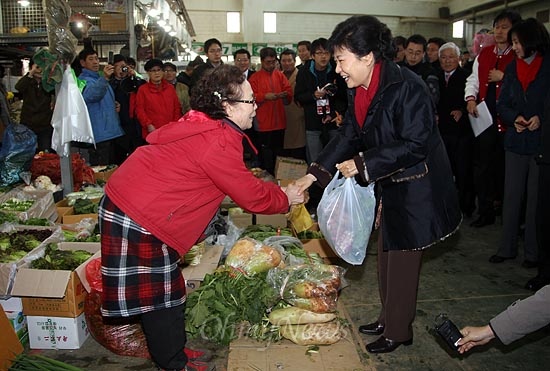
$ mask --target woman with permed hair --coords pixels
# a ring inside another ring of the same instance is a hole
[[[377,200],[378,252],[378,281],[382,306],[377,321],[358,327],[362,334],[382,336],[366,345],[367,351],[373,353],[392,352],[401,345],[410,345],[413,341],[412,324],[415,318],[417,292],[423,250],[450,235],[457,230],[462,218],[448,158],[436,124],[434,108],[426,85],[414,72],[397,66],[393,60],[394,53],[391,33],[387,26],[373,16],[354,16],[336,26],[329,40],[329,46],[337,63],[336,70],[346,81],[348,89],[348,108],[338,135],[328,143],[315,161],[309,166],[307,174],[297,182],[303,191],[315,182],[325,187],[338,169],[346,177],[356,177],[360,184],[375,183]]]
[[[196,370],[184,351],[186,341],[184,312],[186,297],[185,284],[179,264],[180,258],[199,240],[226,195],[242,208],[252,213],[269,214],[286,213],[290,205],[304,202],[303,196],[299,195],[297,186],[283,187],[258,179],[246,168],[243,159],[243,130],[250,128],[257,108],[251,86],[236,66],[223,65],[206,73],[198,83],[191,100],[192,110],[176,122],[170,123],[152,132],[147,138],[149,145],[139,147],[120,167],[108,181],[99,211],[101,231],[102,270],[103,288],[102,315],[109,317],[140,316],[150,353],[154,362],[163,370]]]

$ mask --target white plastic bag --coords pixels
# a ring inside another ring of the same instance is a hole
[[[350,264],[357,265],[361,264],[364,260],[375,216],[375,208],[374,183],[362,188],[353,178],[339,178],[340,173],[338,170],[325,190],[317,209],[319,226],[325,238],[337,255]]]

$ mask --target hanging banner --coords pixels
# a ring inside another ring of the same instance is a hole
[[[255,56],[260,56],[260,50],[265,47],[270,47],[274,48],[277,54],[280,55],[280,53],[287,49],[291,49],[295,51],[296,51],[297,47],[297,44],[291,44],[293,43],[285,44],[278,44],[258,43],[253,43],[252,46],[252,55]]]

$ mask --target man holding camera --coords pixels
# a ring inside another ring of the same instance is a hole
[[[135,96],[139,87],[147,82],[138,77],[135,70],[127,64],[126,58],[120,54],[116,54],[113,58],[114,71],[109,82],[115,94],[115,100],[119,106],[119,113],[120,122],[125,134],[115,140],[114,147],[114,163],[119,165],[139,146],[145,144],[141,135],[141,128],[135,116],[134,107],[135,109]]]

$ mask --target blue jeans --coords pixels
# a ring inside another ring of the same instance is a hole
[[[317,159],[324,146],[321,137],[322,131],[306,130],[306,156],[308,164],[310,164]],[[328,130],[330,140],[337,136],[337,130]]]

